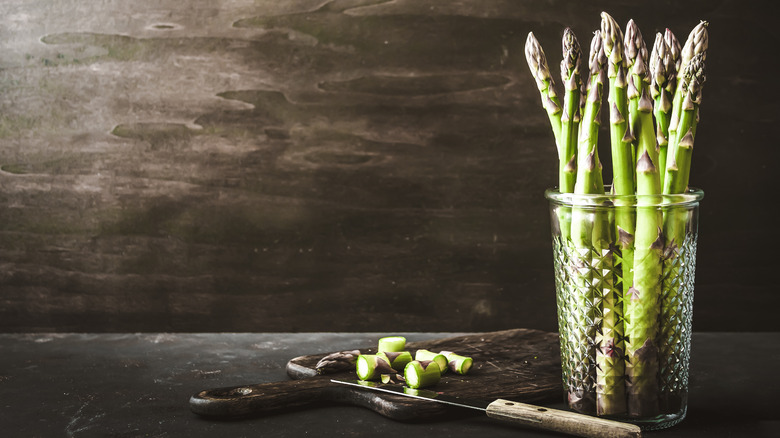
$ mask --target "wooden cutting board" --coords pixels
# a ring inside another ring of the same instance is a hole
[[[473,366],[469,373],[463,376],[448,372],[433,389],[457,397],[488,401],[500,398],[526,402],[560,401],[563,395],[558,334],[528,329],[508,330],[408,343],[407,350],[426,349],[434,351],[446,350],[474,358]],[[452,411],[452,407],[429,401],[365,390],[331,382],[330,378],[357,379],[354,369],[319,375],[315,368],[318,361],[330,352],[292,358],[287,365],[287,372],[292,380],[201,391],[190,398],[190,408],[197,415],[214,418],[237,418],[261,415],[288,408],[335,402],[351,404],[366,407],[395,420],[408,421],[432,418]],[[376,353],[376,346],[360,348],[362,354]]]

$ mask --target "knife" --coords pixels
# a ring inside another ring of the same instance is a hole
[[[564,433],[576,436],[598,438],[641,438],[641,429],[636,425],[570,412],[501,399],[490,402],[463,399],[426,389],[413,389],[397,384],[386,384],[370,381],[331,379],[331,382],[348,385],[355,387],[432,401],[462,408],[481,411],[491,418],[537,429]]]

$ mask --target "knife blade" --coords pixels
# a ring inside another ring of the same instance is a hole
[[[641,429],[635,425],[582,414],[507,400],[499,399],[489,402],[461,398],[426,389],[413,389],[399,384],[386,384],[370,381],[331,379],[331,382],[376,391],[442,403],[460,408],[476,410],[483,412],[490,418],[537,429],[558,432],[576,436],[598,438],[636,438],[641,437]]]

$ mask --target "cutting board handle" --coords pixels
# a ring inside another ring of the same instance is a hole
[[[230,418],[237,418],[260,415],[274,411],[303,406],[336,398],[333,392],[341,389],[331,384],[329,379],[316,377],[311,379],[294,380],[211,389],[201,391],[191,396],[189,403],[191,411],[199,415],[207,417]]]
[[[641,430],[638,426],[572,412],[553,409],[506,400],[498,399],[491,403],[487,408],[487,415],[492,418],[538,429],[560,432],[581,437],[606,438],[641,438]]]

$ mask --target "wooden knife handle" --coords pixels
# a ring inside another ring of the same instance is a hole
[[[497,399],[487,407],[487,415],[492,418],[538,429],[553,431],[584,437],[603,438],[636,438],[641,437],[641,430],[638,426],[572,412],[552,409],[501,399]]]
[[[294,380],[211,389],[199,392],[191,397],[189,403],[191,411],[201,416],[225,418],[236,418],[259,415],[278,410],[303,406],[337,398],[335,393],[341,390],[337,385],[333,385],[328,378],[309,378],[311,379]]]

